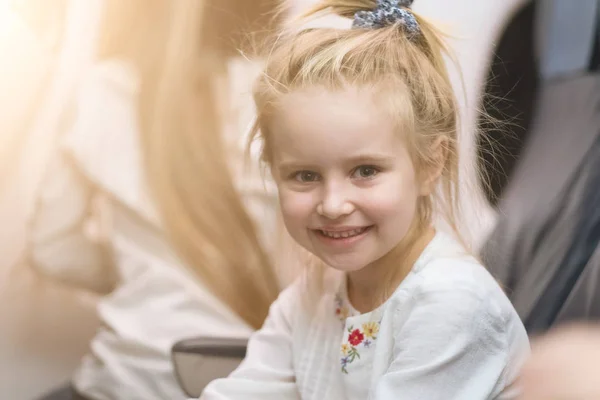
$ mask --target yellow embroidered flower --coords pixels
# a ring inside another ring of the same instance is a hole
[[[379,330],[379,324],[376,322],[370,322],[362,325],[362,329],[364,334],[367,338],[373,338],[378,334]]]
[[[341,347],[341,352],[342,350],[343,355],[347,355],[350,350],[350,346],[348,344],[344,343]]]

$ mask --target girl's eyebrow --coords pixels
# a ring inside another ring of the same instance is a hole
[[[278,170],[293,170],[304,169],[308,168],[308,167],[307,163],[303,163],[293,160],[295,161],[284,161],[277,164],[276,166]]]
[[[367,162],[376,163],[390,163],[394,160],[394,156],[385,154],[380,154],[374,153],[372,154],[366,153],[350,157],[348,160],[349,163],[358,164]]]
[[[388,164],[393,163],[394,156],[385,154],[373,153],[365,153],[352,156],[343,161],[346,164],[358,164],[365,163],[384,164]],[[278,170],[283,171],[305,169],[311,169],[311,163],[303,163],[299,161],[295,160],[290,160],[288,161],[282,161],[276,166]]]

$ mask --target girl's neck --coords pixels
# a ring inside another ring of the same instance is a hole
[[[401,243],[393,250],[381,259],[357,271],[348,273],[347,280],[347,288],[348,298],[353,308],[362,313],[371,312],[385,302],[389,296],[404,280],[421,254],[437,233],[433,227],[429,227],[408,244]]]

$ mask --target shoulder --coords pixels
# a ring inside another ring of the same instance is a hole
[[[64,145],[76,154],[88,156],[100,153],[107,148],[117,147],[126,149],[132,145],[136,146],[138,126],[136,106],[137,98],[138,77],[132,66],[125,62],[116,60],[102,62],[95,65],[86,73],[79,85],[73,106],[72,122],[63,139]]]
[[[482,264],[474,258],[466,256],[460,257],[443,256],[432,260],[417,273],[417,279],[415,283],[414,291],[417,295],[424,296],[446,293],[455,293],[461,297],[465,297],[480,301],[491,300],[495,303],[502,303],[504,306],[508,299],[499,284]]]
[[[405,283],[394,293],[394,308],[395,318],[402,326],[412,318],[416,318],[429,327],[439,327],[449,334],[463,332],[472,336],[474,340],[483,339],[494,341],[505,347],[510,338],[526,335],[521,321],[514,308],[500,286],[482,264],[473,257],[457,250],[458,246],[447,242],[442,245],[438,242],[425,258]]]
[[[80,134],[87,132],[94,132],[100,129],[104,131],[111,128],[136,124],[137,113],[136,109],[140,85],[140,78],[132,64],[119,60],[107,60],[94,65],[84,74],[76,90],[73,103],[75,130],[71,133]]]
[[[131,133],[125,136],[134,136],[137,129],[137,104],[139,84],[139,78],[133,66],[126,62],[118,60],[110,60],[96,64],[85,74],[80,83],[75,96],[73,107],[74,111],[72,128],[66,133],[66,142],[82,140],[93,141],[101,140],[110,143],[123,138],[125,133]]]
[[[133,66],[126,62],[118,60],[109,60],[94,65],[85,75],[79,86],[73,109],[72,122],[62,138],[61,143],[62,150],[74,161],[76,166],[84,176],[98,187],[154,223],[159,224],[159,218],[146,184],[143,168],[143,150],[140,138],[141,133],[137,106],[138,96],[139,77]]]
[[[473,258],[460,258],[442,257],[432,261],[423,268],[413,289],[413,297],[418,300],[415,304],[416,308],[430,303],[438,304],[436,310],[442,313],[449,312],[456,312],[460,316],[488,321],[493,324],[501,331],[507,326],[508,321],[516,318],[516,312],[500,286],[484,266]]]
[[[454,297],[462,297],[469,298],[475,301],[490,301],[497,304],[500,308],[505,308],[509,302],[501,287],[484,265],[452,238],[443,234],[438,234],[426,249],[415,265],[412,282],[408,285],[414,295],[427,297],[433,295],[439,296],[445,293]]]

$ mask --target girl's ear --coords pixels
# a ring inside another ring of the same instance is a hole
[[[442,174],[445,166],[448,155],[448,138],[445,136],[439,136],[431,146],[429,150],[430,152],[429,162],[426,166],[426,170],[422,175],[422,179],[420,189],[420,196],[427,196],[431,195],[435,188],[437,181]]]

